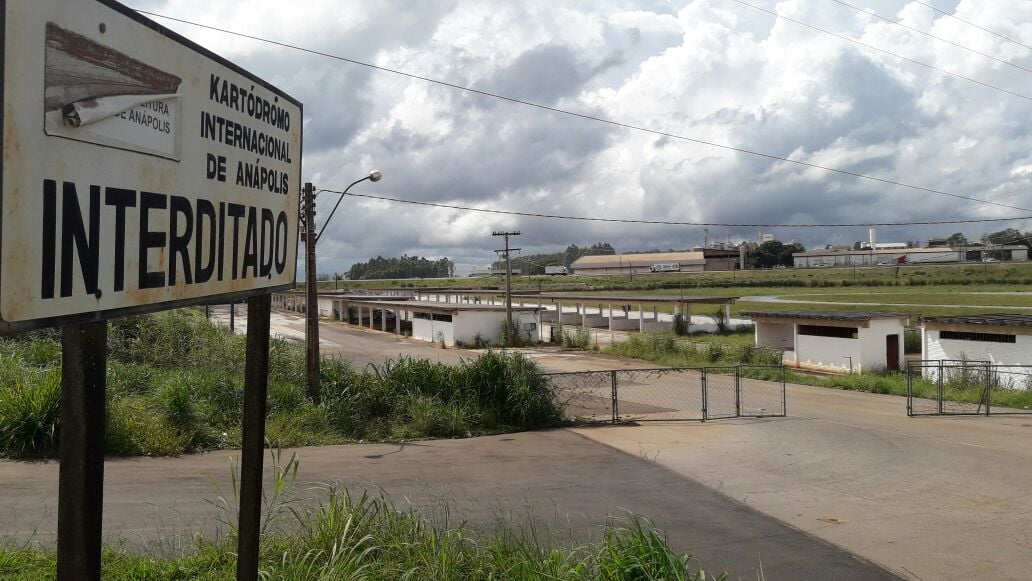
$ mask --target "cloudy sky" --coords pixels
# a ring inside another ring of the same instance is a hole
[[[1032,51],[929,9],[923,2],[1032,47],[1032,1],[847,0],[850,4],[1000,59],[994,60],[906,29],[830,0],[742,1],[1014,93],[1009,94],[895,58],[729,0],[640,1],[334,0],[277,1],[139,0],[130,6],[280,41],[536,103],[670,133],[1032,209]],[[400,198],[509,210],[597,217],[733,223],[838,223],[1006,217],[1032,214],[874,182],[550,112],[292,50],[159,19],[163,23],[258,74],[305,103],[304,178],[322,187],[341,189],[373,168],[383,171],[384,180],[352,190]],[[320,271],[332,272],[377,255],[413,254],[454,259],[460,272],[489,263],[499,242],[489,235],[495,229],[520,229],[523,253],[558,250],[570,243],[611,242],[619,251],[694,246],[703,242],[702,227],[617,225],[502,216],[353,199],[345,200],[319,245]],[[972,237],[1007,226],[1032,228],[1030,221],[983,225],[883,228],[879,241],[916,240],[960,230]],[[816,246],[864,239],[866,228],[812,229],[772,228],[776,238]],[[756,228],[710,227],[709,238],[756,239]],[[319,201],[323,218],[334,200],[328,195]]]

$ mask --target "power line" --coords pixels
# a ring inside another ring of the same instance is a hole
[[[140,13],[241,37],[349,63],[422,81],[560,114],[602,123],[631,130],[643,132],[679,140],[784,162],[806,167],[929,193],[1027,212],[1032,210],[1002,203],[868,175],[848,170],[788,158],[657,130],[596,116],[571,111],[435,79],[290,44],[142,10],[138,10]]]
[[[730,0],[737,3],[765,13],[835,37],[894,57],[941,73],[1027,100],[1032,102],[1032,97],[1006,89],[932,65],[882,49],[853,38],[830,31],[819,27],[781,14],[775,11],[760,7],[741,0]]]
[[[844,223],[806,224],[736,223],[667,221],[657,220],[606,218],[549,214],[480,208],[450,204],[411,200],[377,195],[348,192],[346,196],[351,196],[390,202],[442,208],[465,211],[539,218],[612,223],[684,226],[704,226],[766,228],[814,228],[933,225],[1020,221],[1032,219],[1032,215],[1005,218],[967,219],[927,221]],[[343,194],[343,192],[324,188],[319,189],[332,193]]]
[[[1015,40],[984,27],[937,8],[931,4],[918,0],[912,0],[915,2],[922,5],[946,16],[954,19],[973,27],[993,35],[1004,40],[1025,48],[1031,50],[1032,50],[1032,46],[1030,46]]]
[[[866,15],[873,16],[881,20],[901,27],[911,31],[951,45],[1011,67],[1027,72],[1032,73],[1032,69],[1025,67],[960,44],[907,25],[903,23],[880,15],[875,12],[866,10],[842,0],[831,0],[831,1]]]

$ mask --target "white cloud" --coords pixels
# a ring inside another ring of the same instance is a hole
[[[1032,208],[1031,102],[929,70],[724,0],[579,2],[444,0],[417,3],[310,1],[285,7],[280,1],[217,3],[192,0],[150,0],[140,7],[554,106],[685,136]],[[274,82],[305,102],[305,173],[327,187],[343,186],[375,167],[384,171],[384,181],[355,188],[404,198],[533,212],[710,222],[867,221],[1008,216],[1015,211],[920,192],[561,115],[183,25],[173,27]],[[525,252],[607,240],[620,250],[700,244],[702,228],[644,227],[562,222],[347,200],[321,242],[320,261],[329,271],[372,256],[411,253],[484,263],[493,259],[491,228],[521,227]],[[948,70],[1021,93],[1027,90],[1023,72],[831,2],[815,0],[751,1],[766,8]],[[856,0],[850,3],[1031,69],[1032,52],[912,2]],[[1032,3],[1016,0],[960,1],[957,15],[1032,45]],[[779,236],[813,245],[863,238],[858,230],[775,231]],[[918,239],[961,227],[892,229],[883,235]],[[755,237],[754,229],[710,229],[710,236]]]

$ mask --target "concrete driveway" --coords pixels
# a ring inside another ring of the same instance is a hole
[[[577,431],[589,439],[649,460],[778,519],[914,579],[1029,579],[1032,567],[1032,416],[907,418],[904,398],[788,385],[788,418],[642,425],[634,428],[603,427]]]

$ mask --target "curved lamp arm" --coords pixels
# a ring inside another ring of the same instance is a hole
[[[323,227],[316,236],[315,241],[317,243],[322,235],[339,205],[351,187],[366,180],[369,180],[373,182],[379,181],[382,176],[381,172],[378,170],[374,170],[368,175],[351,183],[340,195],[334,207],[325,221]],[[326,190],[318,190],[321,191],[328,191]]]

